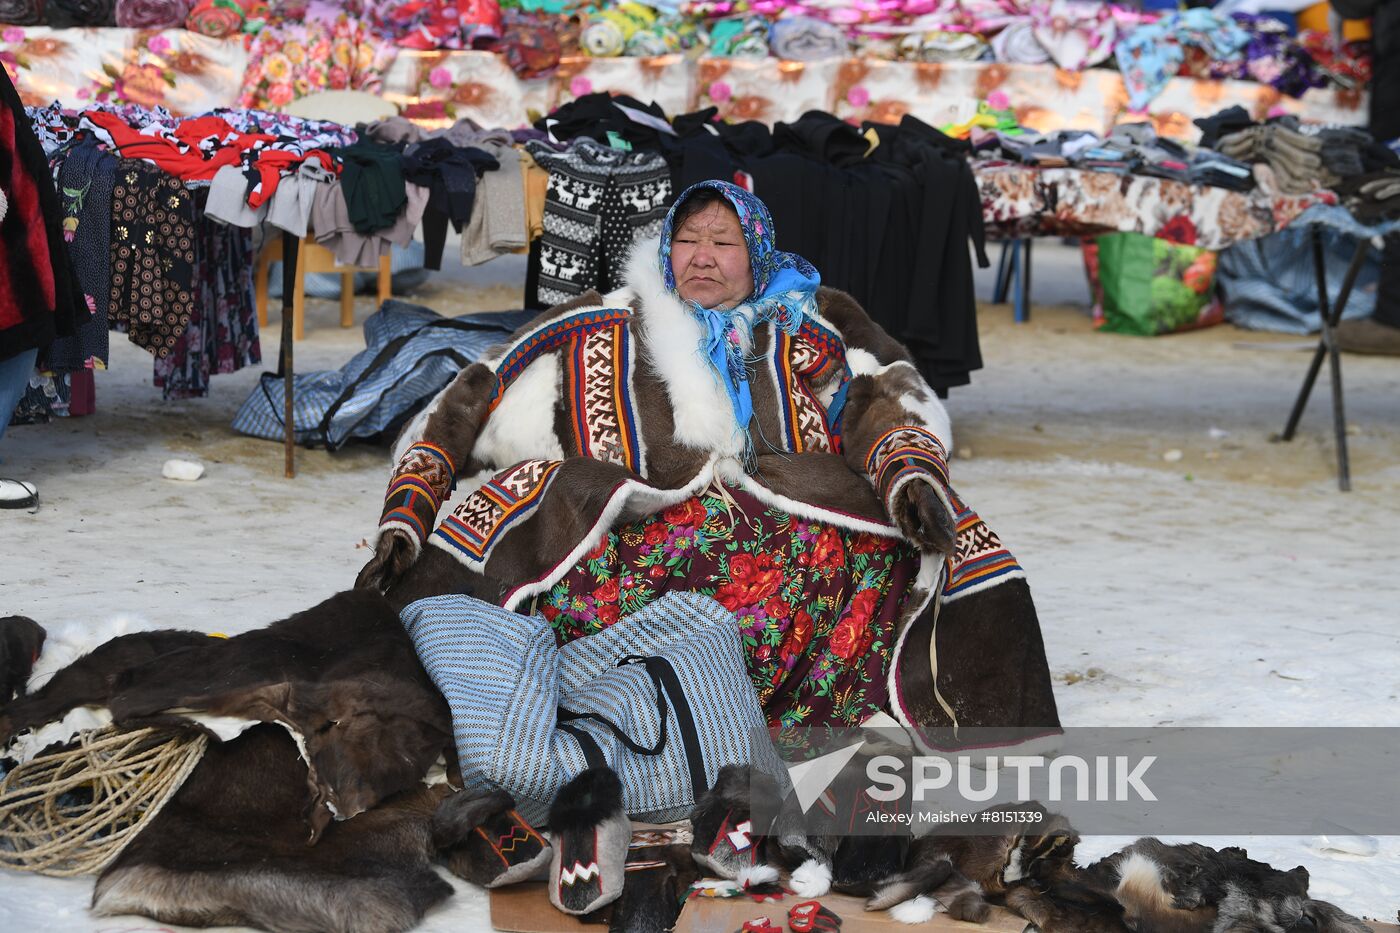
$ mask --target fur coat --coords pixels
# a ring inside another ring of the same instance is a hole
[[[619,522],[650,514],[696,495],[716,481],[740,487],[766,504],[797,516],[886,537],[903,536],[892,516],[901,490],[908,483],[927,482],[958,526],[953,556],[924,551],[915,582],[904,601],[888,684],[890,714],[936,747],[954,743],[952,731],[958,725],[1057,729],[1058,721],[1038,623],[1021,568],[979,516],[949,486],[945,457],[952,440],[949,418],[900,345],[883,332],[847,294],[822,288],[817,309],[794,335],[764,323],[754,328],[749,377],[755,414],[751,432],[755,455],[746,471],[744,441],[724,391],[699,353],[700,325],[664,285],[649,244],[643,243],[628,264],[627,286],[604,297],[592,292],[537,317],[493,357],[465,369],[407,428],[400,439],[380,525],[379,554],[387,536],[407,541],[417,561],[401,579],[361,578],[405,600],[461,589],[525,613]],[[456,506],[439,520],[439,510],[451,498]]]

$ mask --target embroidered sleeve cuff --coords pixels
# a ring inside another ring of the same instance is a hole
[[[436,517],[442,503],[450,494],[455,485],[455,472],[450,457],[440,447],[427,443],[418,443],[409,448],[402,458],[387,492],[381,527],[395,525],[409,532],[417,542],[422,543],[436,524]]]
[[[895,495],[906,483],[916,478],[930,483],[945,504],[949,503],[949,478],[946,463],[946,452],[936,436],[926,429],[905,425],[889,430],[874,443],[867,457],[866,469],[888,511],[893,515]]]

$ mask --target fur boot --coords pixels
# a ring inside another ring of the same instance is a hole
[[[446,798],[435,811],[432,823],[433,845],[446,856],[449,869],[460,877],[489,889],[543,877],[552,855],[552,849],[547,840],[524,820],[515,809],[515,800],[507,793],[499,790],[484,795],[463,791]]]
[[[693,830],[692,854],[696,863],[719,878],[757,884],[778,878],[776,869],[767,870],[763,854],[765,834],[752,822],[753,794],[763,795],[770,805],[776,805],[778,790],[772,779],[745,766],[729,765],[721,769],[714,786],[698,800],[690,818]]]
[[[625,877],[625,864],[631,839],[631,825],[622,805],[622,786],[616,774],[609,767],[587,769],[560,790],[549,812],[549,827],[553,842],[549,888],[550,900],[562,912],[577,915],[587,914],[616,900],[622,893]]]

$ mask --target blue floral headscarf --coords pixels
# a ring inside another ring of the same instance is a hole
[[[676,210],[695,192],[709,188],[721,194],[737,214],[744,235],[753,281],[753,292],[733,310],[706,309],[691,301],[685,303],[702,327],[703,334],[699,351],[709,362],[728,393],[739,429],[746,432],[754,414],[741,342],[741,327],[751,336],[753,326],[769,321],[789,334],[795,334],[807,316],[815,312],[820,277],[814,267],[799,255],[776,250],[773,220],[766,205],[751,193],[729,182],[710,180],[691,185],[676,199],[662,225],[659,260],[665,287],[679,298],[671,258]],[[746,453],[751,453],[751,439],[746,444]]]

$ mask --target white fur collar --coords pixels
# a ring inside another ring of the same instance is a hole
[[[744,437],[734,417],[732,406],[719,378],[699,351],[702,335],[699,323],[665,287],[657,261],[658,240],[648,239],[637,242],[627,266],[627,281],[639,307],[635,320],[647,347],[646,356],[652,369],[665,385],[674,415],[674,441],[686,447],[737,457],[743,456]]]

